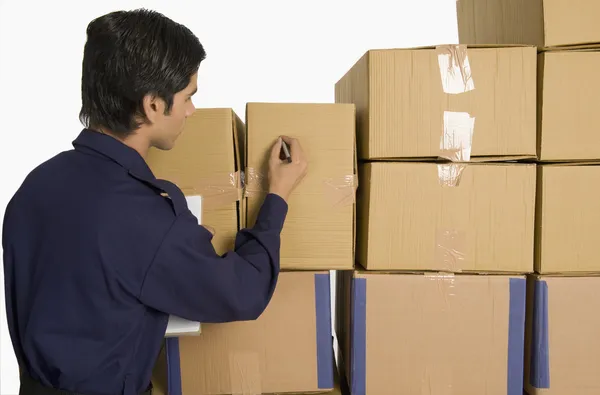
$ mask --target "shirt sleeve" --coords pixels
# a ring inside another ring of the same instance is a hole
[[[9,239],[9,235],[18,230],[14,228],[15,215],[13,215],[14,205],[11,199],[6,209],[3,224],[3,235],[2,240],[4,272],[5,298],[5,302],[7,321],[10,336],[17,361],[19,366],[23,366],[24,358],[18,329],[17,302],[15,295],[15,265],[13,253],[13,246]]]
[[[141,288],[140,299],[143,303],[158,310],[190,320],[208,323],[215,323],[256,319],[264,311],[274,292],[280,268],[280,236],[287,213],[287,203],[278,195],[270,194],[265,199],[253,228],[241,230],[236,237],[234,250],[222,256],[217,254],[211,242],[212,236],[210,232],[198,224],[197,220],[188,210],[178,216],[162,242],[146,274]]]

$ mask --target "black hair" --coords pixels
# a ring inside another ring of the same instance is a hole
[[[143,100],[146,95],[154,95],[165,101],[168,115],[172,107],[174,94],[186,88],[206,56],[205,50],[195,35],[186,27],[157,12],[143,9],[129,11],[117,11],[99,17],[90,22],[87,28],[87,39],[84,50],[82,69],[82,106],[79,117],[84,126],[88,128],[105,128],[118,135],[123,137],[135,131],[147,118],[143,108]]]

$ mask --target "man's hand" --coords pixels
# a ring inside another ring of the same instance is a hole
[[[215,234],[215,229],[210,226],[206,225],[200,225],[202,226],[207,230],[214,236]]]
[[[282,136],[277,141],[272,148],[269,163],[269,173],[268,177],[269,183],[269,193],[277,194],[287,202],[291,193],[305,176],[307,172],[308,164],[303,151],[299,143],[296,139]],[[291,164],[286,160],[281,159],[282,140],[289,146],[291,158]]]

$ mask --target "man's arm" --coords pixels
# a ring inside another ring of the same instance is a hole
[[[19,367],[22,367],[24,361],[18,329],[17,302],[15,292],[15,264],[13,252],[13,246],[9,236],[18,231],[14,225],[15,216],[13,211],[15,210],[13,199],[11,200],[6,208],[5,215],[3,222],[3,234],[2,241],[3,255],[4,275],[5,297],[5,303],[9,333],[15,354]]]
[[[212,236],[208,230],[198,224],[196,218],[188,212],[182,214],[176,219],[157,252],[145,276],[139,297],[142,303],[161,311],[191,320],[203,322],[223,322],[256,319],[265,309],[274,291],[279,271],[280,235],[287,212],[287,204],[281,197],[270,193],[266,198],[253,228],[240,231],[236,238],[235,249],[221,257],[215,251],[211,243]]]
[[[269,192],[258,215],[255,225],[252,229],[240,231],[237,236],[234,250],[221,257],[217,255],[211,243],[212,234],[205,228],[197,224],[197,220],[188,210],[176,218],[161,245],[144,277],[139,295],[141,302],[161,311],[191,320],[205,322],[223,322],[256,319],[264,311],[274,291],[279,272],[280,235],[287,212],[287,198],[307,172],[307,162],[298,140],[282,136],[272,147],[269,160]],[[290,147],[291,161],[284,161],[279,158],[284,140]]]

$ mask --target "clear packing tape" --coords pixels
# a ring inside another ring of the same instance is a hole
[[[466,166],[465,162],[469,162],[471,158],[471,151],[475,119],[465,112],[458,112],[444,111],[443,130],[440,140],[440,157],[451,162],[438,165],[438,178],[441,185],[451,187],[455,187],[459,185],[462,174]]]
[[[239,201],[243,195],[243,173],[238,171],[227,174],[225,173],[207,178],[204,178],[192,187],[181,186],[180,188],[186,197],[195,196],[200,196],[202,200],[202,209],[212,209],[228,205]]]
[[[459,187],[463,173],[471,159],[475,122],[475,117],[464,111],[446,111],[443,114],[442,132],[440,137],[439,150],[439,157],[449,162],[437,164],[438,178],[441,187]],[[446,45],[436,47],[442,89],[445,94],[452,95],[464,94],[475,89],[469,58],[467,52],[467,45]],[[435,263],[437,267],[450,272],[461,272],[466,259],[467,243],[465,232],[455,229],[438,229],[435,238]]]
[[[323,194],[332,208],[350,206],[355,203],[356,193],[358,185],[358,176],[354,175],[346,175],[335,178],[325,178],[322,180]],[[267,179],[265,173],[253,168],[247,168],[245,177],[246,181],[245,188],[245,196],[250,197],[265,194],[268,190]]]
[[[436,47],[437,55],[443,90],[447,94],[458,94],[467,92],[476,89],[473,81],[469,59],[467,53],[467,45],[443,45]]]
[[[453,111],[444,111],[443,116],[442,130],[439,148],[439,157],[451,163],[438,164],[438,177],[440,185],[450,187],[459,187],[461,177],[466,165],[470,161],[475,123],[475,118],[467,112]],[[470,63],[467,52],[467,45],[445,45],[436,47],[442,89],[445,94],[456,95],[466,93],[475,89],[474,81],[471,72]]]
[[[461,272],[464,266],[466,246],[466,236],[464,232],[454,229],[438,229],[435,238],[435,261],[436,267],[449,272]]]
[[[181,186],[181,190],[187,198],[194,197],[201,197],[202,203],[202,209],[212,209],[228,205],[239,201],[244,197],[249,197],[264,194],[268,191],[267,179],[265,175],[253,168],[248,168],[246,172],[239,171],[203,179],[192,187]],[[326,178],[322,180],[323,194],[332,207],[342,207],[354,205],[359,178],[355,175],[347,175],[336,178]]]

